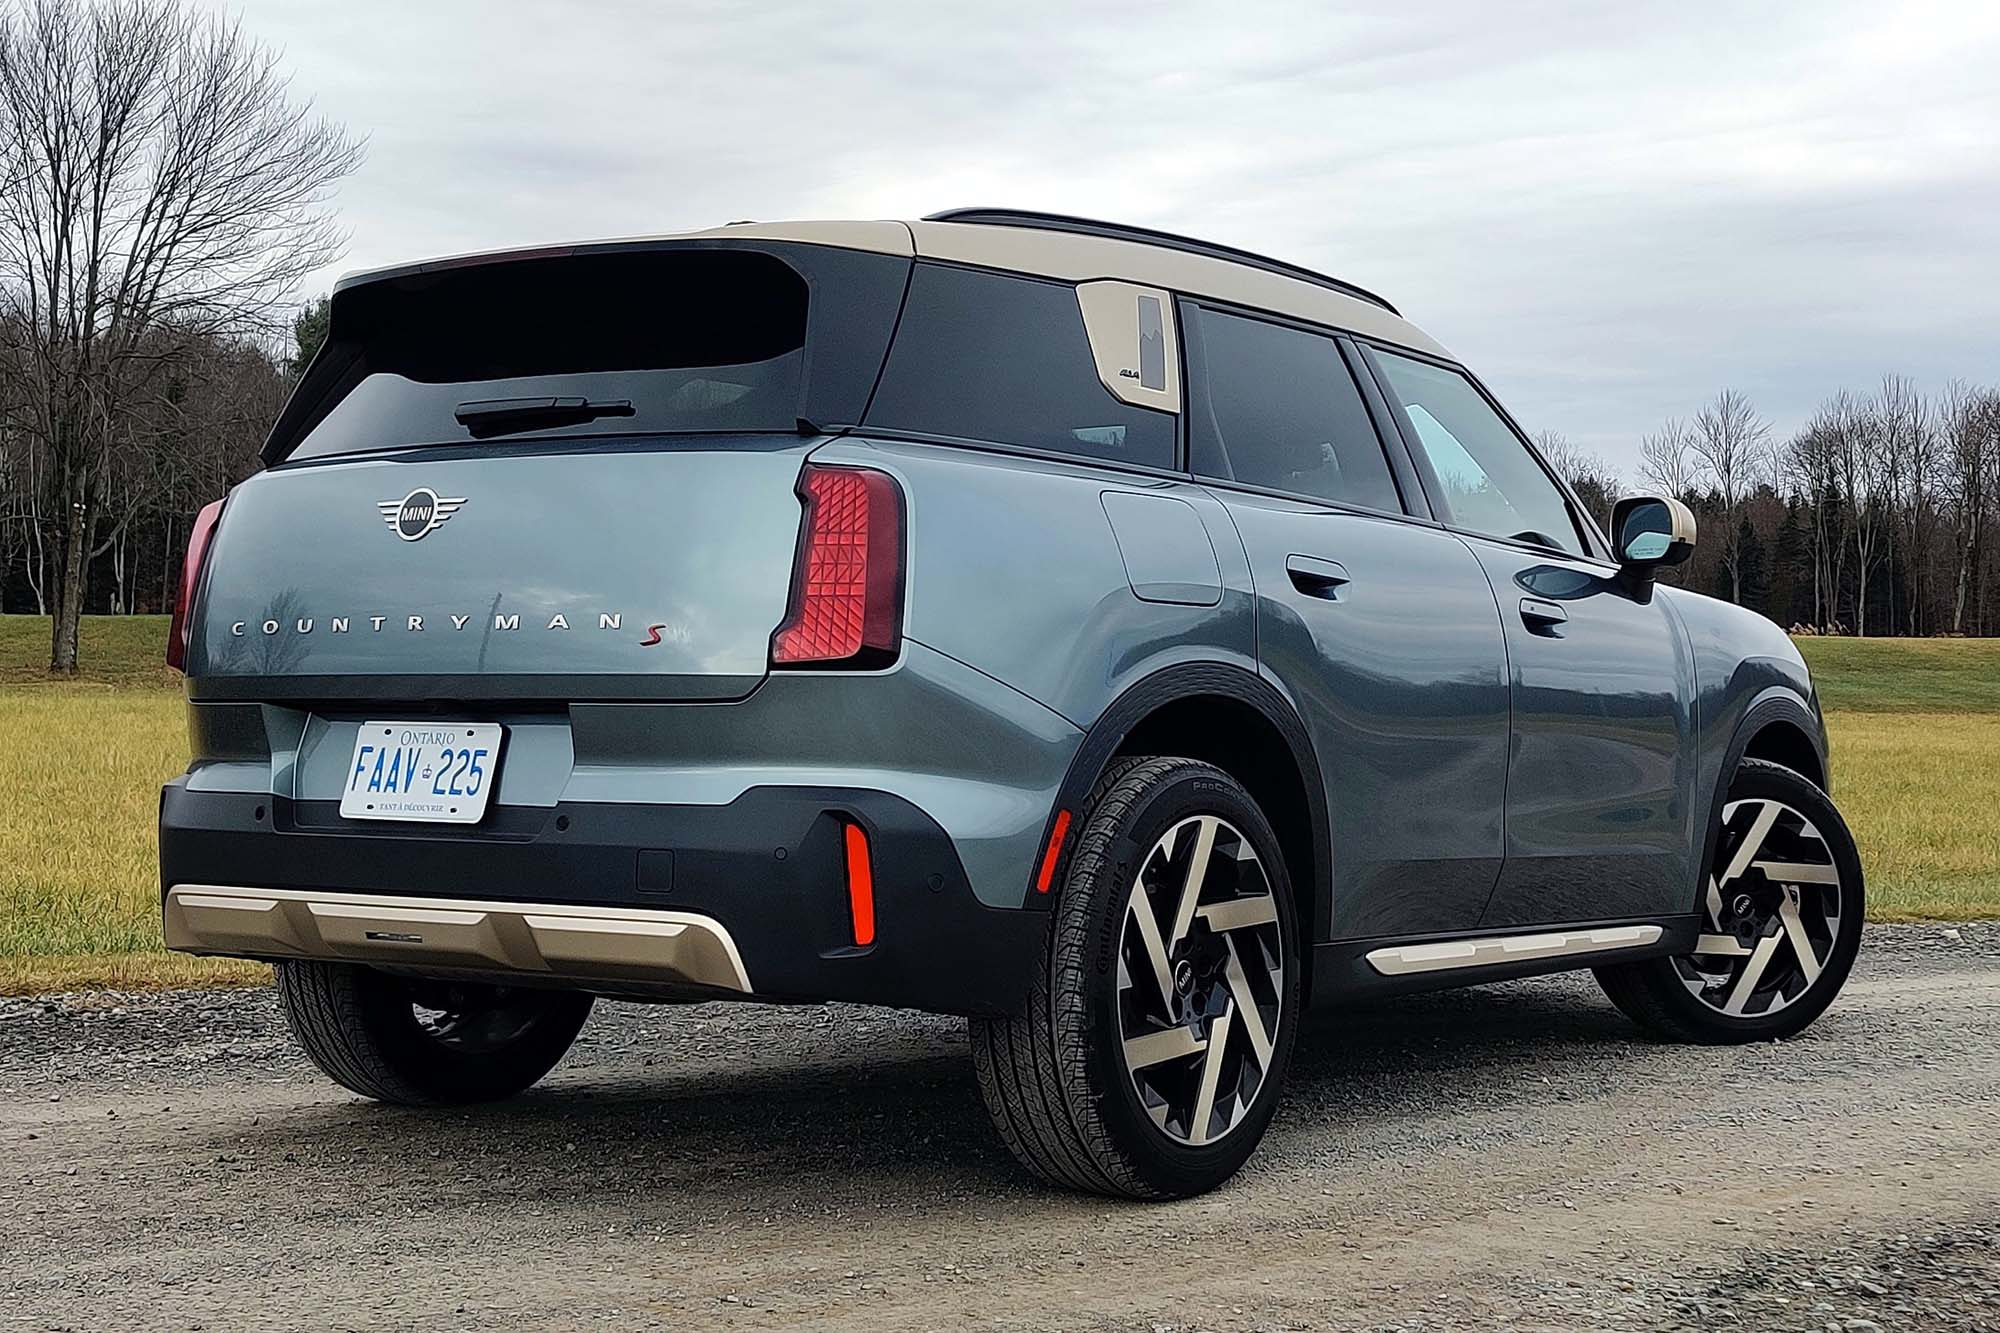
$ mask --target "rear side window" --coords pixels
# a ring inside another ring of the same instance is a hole
[[[1173,414],[1129,405],[1112,396],[1099,379],[1074,286],[938,265],[918,264],[903,316],[866,422],[868,426],[988,442],[1156,468],[1173,467],[1177,424]]]
[[[1390,394],[1403,409],[1440,484],[1451,521],[1470,531],[1531,542],[1582,555],[1585,549],[1562,493],[1519,438],[1461,372],[1380,350],[1375,354],[1389,382]]]
[[[1338,345],[1332,338],[1259,320],[1184,304],[1183,323],[1197,387],[1190,434],[1193,470],[1200,475],[1389,512],[1401,512],[1400,499],[1374,427]]]

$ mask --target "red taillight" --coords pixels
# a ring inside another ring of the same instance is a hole
[[[166,661],[171,668],[184,671],[189,637],[191,631],[190,616],[192,600],[214,530],[223,508],[224,500],[216,500],[200,508],[191,528],[183,563],[179,589],[172,616],[166,648]]]
[[[807,465],[798,487],[805,504],[803,537],[797,559],[789,614],[771,641],[773,665],[871,665],[891,661],[898,649],[902,588],[902,503],[900,490],[888,474],[867,469]]]
[[[871,860],[867,834],[858,824],[845,824],[845,859],[853,942],[858,947],[870,946],[875,940],[875,916]]]

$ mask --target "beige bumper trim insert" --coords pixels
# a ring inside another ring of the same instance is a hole
[[[738,948],[725,928],[712,918],[685,912],[562,904],[512,903],[186,884],[170,888],[163,911],[166,946],[179,951],[271,958],[303,958],[537,973],[557,978],[683,983],[753,994]]]

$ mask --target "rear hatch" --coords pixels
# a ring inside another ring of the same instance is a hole
[[[271,467],[231,493],[209,552],[190,639],[188,670],[196,697],[291,699],[742,698],[766,675],[773,631],[784,621],[800,537],[799,477],[805,457],[828,433],[859,421],[893,327],[909,264],[899,255],[799,244],[701,241],[546,254],[392,274],[342,287],[334,297],[329,342],[308,370],[265,450]]]
[[[231,496],[212,548],[189,670],[207,697],[415,697],[742,697],[763,678],[772,632],[784,620],[802,509],[794,489],[809,440],[749,436],[711,440],[692,448],[636,439],[573,450],[465,457],[430,453],[275,470],[253,478]]]

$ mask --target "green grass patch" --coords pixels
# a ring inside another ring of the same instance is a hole
[[[2000,713],[2000,639],[1865,639],[1805,636],[1794,640],[1812,671],[1825,712]]]
[[[48,620],[0,616],[0,995],[74,988],[243,983],[269,977],[260,965],[167,954],[160,945],[155,824],[158,787],[185,766],[184,708],[174,676],[161,665],[166,617],[87,618],[83,626],[84,671],[77,681],[52,681],[46,674]],[[1836,796],[1862,847],[1873,919],[1906,920],[2000,918],[2000,726],[2000,641],[1804,639],[1800,642],[1820,684],[1833,746]]]

